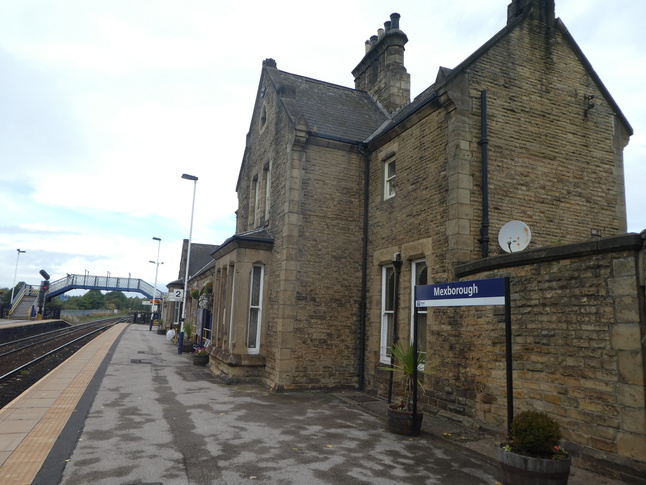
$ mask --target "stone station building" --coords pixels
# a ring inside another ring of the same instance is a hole
[[[384,396],[388,387],[389,347],[395,340],[411,340],[414,285],[507,276],[511,278],[515,409],[542,409],[559,420],[568,446],[584,466],[600,467],[635,476],[646,471],[644,235],[626,234],[623,153],[633,129],[554,10],[554,0],[512,0],[506,26],[454,69],[439,68],[435,83],[410,101],[410,79],[404,65],[405,36],[396,13],[366,44],[366,54],[353,71],[354,90],[279,70],[273,58],[264,61],[237,185],[238,201],[236,233],[211,252],[213,293],[210,370],[229,379],[256,379],[274,390],[357,389]],[[498,307],[428,309],[421,316],[419,345],[439,362],[425,378],[424,409],[498,432],[506,428],[504,316]],[[510,220],[524,221],[533,231],[529,249],[507,255],[496,243],[499,229]]]

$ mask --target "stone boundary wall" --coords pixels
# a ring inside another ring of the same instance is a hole
[[[489,258],[456,267],[456,279],[465,280],[507,276],[511,277],[514,381],[514,408],[516,413],[528,408],[546,411],[560,422],[566,444],[583,466],[614,471],[620,477],[646,477],[646,401],[645,397],[646,325],[644,297],[644,237],[644,232],[555,247],[543,248]],[[437,325],[456,317],[481,329],[470,336],[481,338],[488,332],[490,341],[468,342],[466,357],[485,353],[495,358],[481,360],[479,365],[464,373],[464,381],[470,382],[468,392],[463,389],[468,416],[497,428],[506,422],[506,392],[504,346],[500,325],[505,323],[501,310],[482,311],[472,308],[460,308],[452,312],[439,312]],[[432,398],[429,403],[449,412],[444,387],[428,393]],[[461,332],[461,340],[470,337]]]

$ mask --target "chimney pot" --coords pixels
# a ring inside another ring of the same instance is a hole
[[[380,28],[378,30],[378,39],[380,39],[384,37],[384,29]]]
[[[378,36],[376,35],[374,35],[370,37],[370,43],[371,47],[372,47],[377,44],[378,40]]]
[[[365,51],[366,55],[370,50],[371,48],[371,44],[369,40],[366,40],[365,43]]]
[[[391,21],[387,21],[384,23],[385,31],[386,33],[390,31],[391,29]]]
[[[399,30],[399,24],[400,14],[396,13],[392,13],[390,16],[391,22],[391,28],[394,30]]]

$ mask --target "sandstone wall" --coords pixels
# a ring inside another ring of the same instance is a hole
[[[639,235],[632,234],[560,247],[524,252],[460,266],[456,269],[462,280],[509,276],[511,285],[514,405],[516,413],[527,408],[545,411],[560,422],[567,445],[592,466],[605,462],[646,470],[646,399],[645,347],[646,327],[643,278],[643,240]],[[499,429],[506,428],[506,391],[504,315],[502,307],[441,309],[433,311],[430,344],[443,364],[432,377],[427,402],[441,412],[465,416]],[[453,357],[458,348],[461,358]]]

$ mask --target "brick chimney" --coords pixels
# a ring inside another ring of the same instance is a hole
[[[508,19],[507,23],[509,24],[516,19],[525,15],[527,11],[531,11],[530,15],[532,19],[543,21],[545,23],[552,23],[555,19],[555,0],[512,0],[512,3],[508,5]]]
[[[384,23],[384,29],[378,29],[378,35],[373,35],[365,44],[366,53],[364,57],[352,72],[355,80],[355,89],[369,92],[389,113],[393,113],[410,102],[410,77],[404,66],[404,46],[408,41],[407,37],[399,28],[400,15],[396,12],[390,15],[391,20]]]

